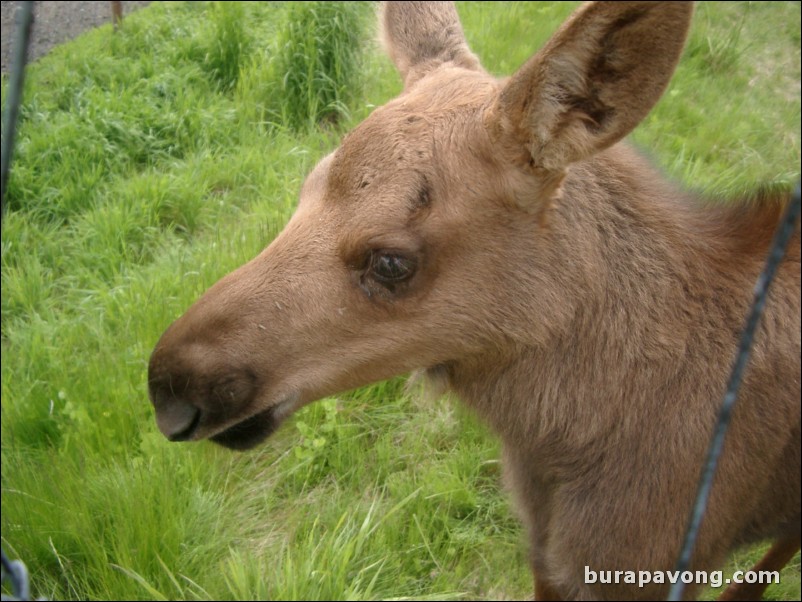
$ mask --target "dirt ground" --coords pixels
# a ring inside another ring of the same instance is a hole
[[[88,29],[112,21],[111,2],[105,1],[36,1],[34,5],[34,20],[31,43],[29,49],[28,60],[33,61],[46,53],[53,47],[71,39]],[[7,74],[12,61],[12,52],[15,36],[15,14],[21,2],[11,1],[2,1],[2,57],[2,73]],[[124,15],[151,3],[147,1],[122,1]]]

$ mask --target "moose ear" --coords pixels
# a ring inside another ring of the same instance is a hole
[[[480,70],[480,63],[468,46],[453,2],[434,2],[398,1],[382,3],[379,16],[382,41],[391,59],[400,73],[404,82],[405,89],[409,89],[414,83],[430,72],[447,63],[473,70]]]
[[[589,2],[577,10],[539,52],[520,68],[502,89],[491,114],[491,125],[501,144],[512,144],[528,151],[530,165],[561,179],[559,175],[573,162],[580,161],[620,140],[644,118],[663,93],[679,60],[693,13],[693,2],[616,2]]]

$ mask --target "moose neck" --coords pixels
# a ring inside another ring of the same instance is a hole
[[[688,348],[705,336],[686,309],[689,302],[708,304],[727,314],[725,320],[737,323],[743,304],[734,297],[723,301],[696,296],[696,291],[709,290],[704,281],[722,276],[710,260],[717,241],[700,240],[699,210],[626,145],[617,145],[590,161],[575,166],[565,180],[562,197],[553,202],[544,221],[545,232],[532,233],[535,249],[525,257],[529,264],[516,266],[516,272],[556,270],[559,264],[559,273],[530,273],[517,281],[559,283],[549,291],[533,291],[529,314],[515,316],[519,323],[506,328],[510,336],[487,353],[447,365],[448,386],[494,428],[504,441],[540,454],[545,450],[568,461],[571,452],[599,441],[627,435],[621,425],[630,424],[633,406],[645,407],[647,417],[660,386],[676,379],[692,377],[695,371]],[[726,336],[707,342],[712,346],[728,344],[731,333]],[[710,370],[724,369],[708,361],[702,363]],[[558,307],[543,307],[545,298]],[[527,295],[520,289],[511,294]]]

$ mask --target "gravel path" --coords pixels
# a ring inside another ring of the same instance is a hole
[[[111,2],[105,1],[36,1],[34,8],[34,21],[32,37],[28,58],[32,61],[47,53],[51,48],[75,37],[84,31],[111,21]],[[1,1],[2,10],[2,73],[6,74],[12,60],[12,52],[15,30],[15,13],[20,2],[10,1]],[[127,1],[122,3],[126,14],[151,3],[146,1]]]

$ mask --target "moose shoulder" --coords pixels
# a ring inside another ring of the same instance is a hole
[[[306,179],[297,211],[281,234],[257,257],[217,283],[164,332],[149,361],[149,391],[160,430],[174,441],[209,439],[238,450],[257,445],[296,409],[322,397],[421,368],[439,378],[493,427],[502,440],[507,478],[530,536],[536,596],[541,599],[649,599],[666,596],[667,586],[585,583],[585,570],[671,571],[678,553],[701,466],[753,286],[788,195],[769,193],[712,208],[679,191],[621,141],[645,116],[664,91],[680,56],[693,11],[690,2],[604,2],[584,4],[514,76],[501,82],[487,74],[467,45],[454,5],[447,2],[387,2],[380,11],[384,42],[405,83],[402,95],[372,113]],[[800,547],[800,244],[798,228],[771,292],[692,563],[693,570],[712,570],[738,545],[770,537],[776,542],[761,567],[778,570]],[[743,584],[727,589],[724,599],[756,599],[764,587]]]

